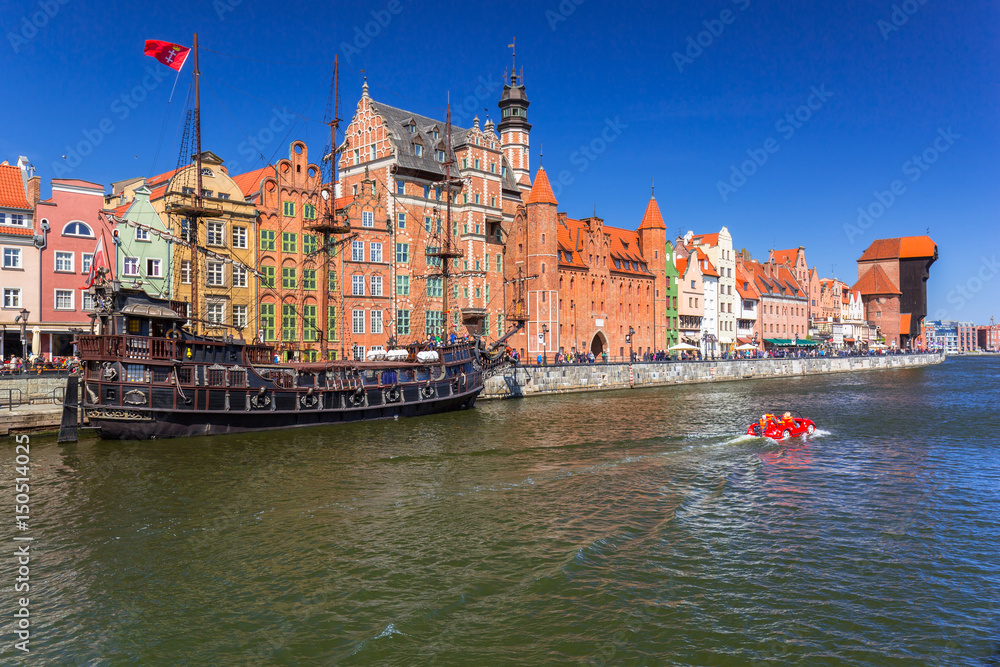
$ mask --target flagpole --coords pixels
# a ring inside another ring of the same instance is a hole
[[[170,95],[168,99],[168,104],[172,102],[172,98],[178,81],[179,79],[180,71],[179,69],[175,78],[175,82],[173,85]]]

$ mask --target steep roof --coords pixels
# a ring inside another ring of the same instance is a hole
[[[648,204],[641,223],[638,229],[666,229],[664,222],[656,201],[655,197],[651,197]]]
[[[22,176],[21,168],[3,163],[0,167],[0,207],[27,210],[31,210]]]
[[[274,166],[269,165],[231,177],[246,198],[259,191],[262,180],[268,176],[275,174]]]
[[[796,265],[798,255],[802,248],[794,248],[796,249],[772,250],[770,259],[777,265],[788,264],[792,266]]]
[[[647,278],[653,275],[648,267],[647,258],[640,252],[638,231],[602,225],[602,229],[609,242],[609,252],[613,262],[618,261],[617,265],[612,264],[609,269],[617,274],[625,273]],[[557,232],[560,267],[586,269],[590,268],[582,253],[582,246],[587,234],[586,229],[587,221],[560,216]]]
[[[863,296],[876,295],[901,295],[900,290],[894,285],[892,281],[881,267],[877,265],[873,265],[868,270],[851,288],[852,292],[860,292]]]
[[[371,108],[382,117],[393,145],[396,162],[399,168],[440,174],[444,173],[443,165],[437,161],[436,154],[439,146],[444,150],[446,138],[446,123],[432,118],[401,109],[370,99]],[[452,149],[468,143],[471,129],[452,126],[451,135]],[[502,177],[502,187],[513,192],[518,189],[513,177],[512,170],[508,169],[506,176]],[[417,138],[424,148],[421,156],[416,156],[413,145]],[[451,167],[451,176],[456,178],[460,177],[457,163]],[[410,132],[408,128],[412,121],[415,132]],[[439,139],[434,139],[433,132],[436,128]]]
[[[713,233],[711,234],[694,235],[691,240],[693,244],[714,246],[718,245],[719,233]]]
[[[741,298],[748,299],[754,299],[759,300],[760,293],[756,286],[752,272],[748,272],[743,269],[741,264],[737,262],[736,269],[736,289]]]
[[[915,236],[876,240],[868,247],[858,261],[873,261],[889,259],[930,258],[937,257],[937,247],[934,241],[928,236],[923,236]]]
[[[541,166],[536,174],[535,180],[526,203],[531,204],[542,203],[554,205],[559,205],[552,190],[544,168]]]

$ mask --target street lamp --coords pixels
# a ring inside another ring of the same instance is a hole
[[[635,331],[631,325],[626,336],[626,342],[629,343],[630,349],[630,364],[634,359],[633,342],[633,338]]]
[[[20,339],[22,347],[22,358],[26,357],[26,326],[30,313],[27,309],[22,308],[18,316],[15,317],[15,323],[20,323]]]
[[[542,338],[541,342],[542,346],[542,356],[543,364],[547,363],[546,354],[546,336],[549,331],[547,324],[542,324],[541,328],[542,332]]]

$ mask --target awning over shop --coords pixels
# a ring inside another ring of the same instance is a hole
[[[818,346],[818,343],[810,340],[802,339],[796,339],[793,343],[794,346],[803,347],[813,347]]]
[[[782,347],[783,346],[790,346],[794,342],[788,339],[783,339],[777,338],[775,339],[765,339],[764,343],[774,346]]]

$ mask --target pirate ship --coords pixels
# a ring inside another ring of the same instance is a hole
[[[508,320],[514,327],[489,347],[476,335],[403,344],[391,337],[385,351],[371,352],[363,359],[281,363],[261,333],[248,343],[240,330],[224,335],[210,335],[198,315],[198,253],[212,253],[198,244],[197,222],[218,212],[203,197],[197,34],[194,40],[194,171],[198,181],[182,191],[173,207],[194,229],[175,241],[190,246],[191,302],[171,301],[119,283],[107,270],[98,269],[89,290],[96,306],[92,332],[75,337],[81,366],[67,388],[60,440],[75,440],[77,423],[85,422],[105,439],[144,439],[232,433],[431,414],[473,407],[486,379],[510,363],[503,343],[523,326],[523,306]],[[324,209],[313,229],[321,235],[324,252],[336,246],[351,230],[349,218],[339,216],[334,199],[324,191]],[[462,249],[453,241],[449,195],[444,239],[435,251],[444,285],[444,313],[448,312],[448,284],[454,259],[462,256]],[[448,108],[448,153],[440,183],[444,189],[461,188],[461,180],[454,176]],[[337,119],[335,112],[331,121],[331,146],[336,146]],[[331,154],[331,182],[335,181],[335,156]]]

